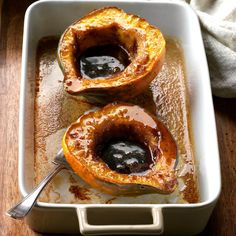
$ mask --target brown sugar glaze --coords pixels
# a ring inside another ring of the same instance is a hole
[[[40,196],[40,201],[55,203],[142,203],[192,203],[199,202],[199,196],[196,170],[198,166],[194,162],[194,158],[193,145],[191,135],[191,128],[186,77],[185,75],[183,57],[181,48],[178,42],[172,39],[167,39],[167,48],[165,62],[158,76],[151,84],[147,91],[129,101],[129,103],[133,103],[145,108],[157,116],[168,128],[177,142],[179,159],[177,167],[178,183],[177,189],[171,194],[166,195],[158,194],[149,194],[132,197],[116,197],[102,193],[92,188],[85,183],[77,176],[67,171],[63,171],[57,175],[53,181],[49,184]],[[58,43],[58,39],[53,37],[43,38],[39,43],[37,53],[37,58],[35,108],[35,184],[39,183],[43,177],[47,175],[52,166],[51,162],[57,152],[61,147],[61,140],[66,128],[86,111],[96,108],[98,105],[89,102],[81,96],[73,96],[66,93],[63,88],[63,76],[58,64],[56,57],[56,52]],[[76,185],[80,190],[85,189],[86,197],[79,198],[80,195],[70,190]]]
[[[83,53],[79,58],[77,58],[78,69],[83,77],[84,78],[89,79],[106,78],[108,79],[114,75],[115,75],[123,71],[130,63],[128,52],[122,47],[118,45],[115,45],[110,44],[106,45],[100,46],[90,48]]]

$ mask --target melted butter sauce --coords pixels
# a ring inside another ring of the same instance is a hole
[[[122,47],[118,45],[114,45],[110,44],[111,45],[105,45],[92,47],[88,49],[77,59],[77,64],[78,62],[80,72],[82,76],[83,77],[87,79],[106,78],[108,78],[123,71],[130,63],[129,56],[126,50]]]
[[[128,141],[112,141],[107,144],[102,153],[102,158],[105,163],[109,166],[109,168],[119,173],[125,174],[138,173],[143,172],[149,169],[153,163],[152,160],[151,156],[148,150],[140,145],[136,143]]]

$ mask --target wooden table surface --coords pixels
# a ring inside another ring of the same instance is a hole
[[[33,1],[27,0],[0,0],[0,8],[1,12],[0,23],[1,36],[0,41],[0,182],[1,186],[0,197],[0,235],[6,235],[13,236],[18,235],[31,236],[42,235],[31,231],[24,221],[13,220],[5,215],[5,211],[15,204],[21,197],[18,188],[17,170],[18,166],[18,123],[19,91],[20,81],[21,59],[23,24],[24,14],[27,7]],[[235,185],[236,179],[236,99],[230,99],[214,98],[214,103],[221,161],[222,179],[222,192],[219,200],[206,228],[201,235],[227,235],[231,236],[236,235],[236,189]]]

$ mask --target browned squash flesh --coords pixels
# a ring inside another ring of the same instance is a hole
[[[95,97],[107,101],[113,101],[117,99],[126,100],[131,97],[135,96],[143,91],[157,75],[163,63],[165,52],[165,41],[163,36],[159,29],[149,24],[146,20],[134,15],[125,13],[124,11],[115,7],[109,7],[96,10],[87,15],[67,28],[60,40],[58,48],[58,58],[60,66],[64,74],[64,88],[68,93],[76,95],[81,94],[90,97]],[[101,78],[87,79],[82,76],[77,64],[76,59],[88,49],[95,46],[110,45],[110,44],[119,45],[128,52],[130,63],[124,70],[119,73],[115,74],[108,78]]]
[[[138,106],[126,104],[109,104],[101,109],[84,114],[74,123],[69,127],[64,136],[63,141],[63,148],[66,159],[76,173],[86,182],[95,188],[113,195],[131,195],[155,192],[166,193],[170,193],[175,190],[177,182],[174,168],[176,163],[177,153],[176,143],[167,129],[157,118]],[[110,169],[103,159],[100,152],[98,151],[101,146],[105,146],[113,138],[124,140],[134,140],[145,145],[149,149],[153,162],[149,169],[141,173],[122,174]]]

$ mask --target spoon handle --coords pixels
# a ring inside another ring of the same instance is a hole
[[[34,205],[39,195],[44,188],[51,180],[55,175],[63,169],[65,169],[65,166],[61,164],[57,164],[51,171],[49,175],[48,175],[41,181],[37,187],[32,190],[26,197],[24,197],[22,201],[21,201],[12,208],[6,212],[7,215],[12,217],[13,218],[17,219],[21,219],[27,215],[30,211]]]

